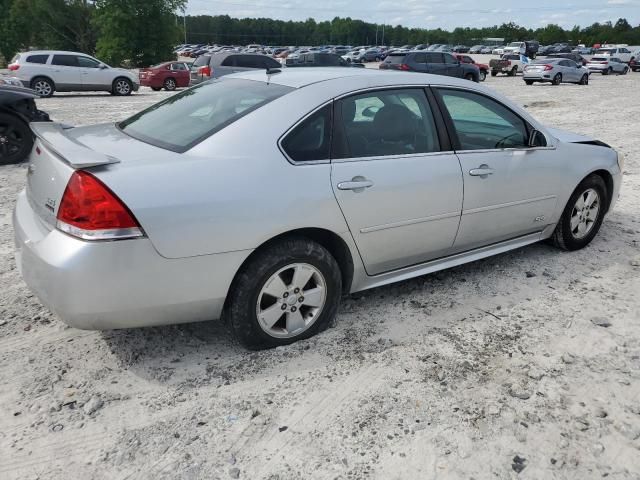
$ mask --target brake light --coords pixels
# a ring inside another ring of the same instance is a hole
[[[200,67],[199,72],[201,75],[206,76],[211,76],[212,74],[212,69],[209,67],[211,66],[202,66],[204,67]]]
[[[510,66],[511,65],[511,61],[509,60],[507,60],[506,63],[507,66]]]
[[[544,71],[549,71],[553,69],[553,67],[554,66],[546,64],[548,65],[544,65]]]
[[[145,235],[131,212],[115,194],[99,180],[88,172],[82,171],[75,171],[71,177],[65,189],[57,215],[57,228],[70,235],[86,240],[111,240],[141,237]]]
[[[405,71],[409,71],[410,69],[409,65],[404,63],[399,65],[399,69]]]
[[[20,65],[18,64],[10,64],[8,67],[9,70],[12,71],[17,71],[20,67]]]

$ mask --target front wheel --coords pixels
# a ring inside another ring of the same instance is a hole
[[[583,248],[591,242],[599,230],[608,206],[607,188],[602,178],[597,175],[591,175],[580,183],[570,198],[551,238],[554,244],[561,249],[572,251]]]
[[[562,82],[562,75],[559,73],[553,77],[552,84],[558,86],[556,85],[560,85]]]
[[[46,78],[42,77],[38,77],[33,79],[30,85],[33,90],[41,97],[46,98],[53,96],[55,89],[55,87],[52,81]]]
[[[479,73],[479,80],[480,82],[484,82],[486,79],[487,75],[486,71],[482,70]]]
[[[133,86],[131,81],[126,78],[118,78],[113,82],[111,94],[119,96],[127,96],[131,94],[133,90]]]
[[[584,74],[581,79],[579,83],[581,85],[588,85],[589,81],[589,77],[588,74]]]
[[[321,245],[302,237],[293,237],[274,244],[257,253],[242,269],[233,281],[225,310],[224,317],[238,341],[250,349],[263,349],[289,344],[302,339],[308,338],[325,329],[335,317],[341,296],[342,280],[340,269],[334,257]]]
[[[474,75],[471,73],[467,73],[469,74],[466,74],[464,78],[469,81],[474,81]]]
[[[622,75],[626,75],[627,74],[629,69],[627,68],[629,67],[625,67],[623,71],[622,70]]]
[[[28,155],[33,145],[33,136],[28,125],[15,115],[4,113],[0,113],[0,166],[23,161]]]
[[[494,77],[496,77],[498,73],[497,71],[493,71],[492,69],[491,74],[491,76]]]
[[[509,76],[516,76],[518,71],[518,70],[517,66],[515,66],[506,74]]]
[[[534,81],[532,80],[525,80],[526,85],[533,85]]]

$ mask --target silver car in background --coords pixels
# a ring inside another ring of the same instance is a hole
[[[562,83],[574,83],[582,85],[588,85],[589,79],[589,70],[570,59],[552,58],[548,58],[533,61],[524,67],[523,75],[523,79],[527,85],[531,85],[537,82],[546,82],[555,85],[559,85]]]
[[[59,124],[33,124],[37,140],[30,156],[26,189],[19,194],[13,217],[17,264],[27,284],[45,304],[70,325],[86,329],[112,329],[225,318],[236,337],[250,348],[274,347],[309,337],[327,327],[335,316],[342,295],[412,278],[548,239],[565,251],[588,246],[619,195],[622,161],[613,149],[597,140],[543,126],[515,103],[478,84],[449,77],[362,69],[288,69],[272,76],[258,70],[207,82],[173,96],[117,124],[69,128]]]
[[[627,74],[629,70],[629,66],[625,63],[621,62],[619,58],[606,56],[593,56],[586,65],[587,69],[592,72],[598,72],[603,75],[607,75],[617,73],[623,75]]]

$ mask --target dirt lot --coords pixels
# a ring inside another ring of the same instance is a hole
[[[433,275],[355,295],[344,300],[335,326],[316,338],[276,350],[254,353],[239,348],[217,322],[104,333],[70,329],[46,311],[21,281],[13,259],[11,212],[15,196],[24,185],[25,165],[0,168],[0,479],[303,479],[521,478],[526,479],[640,479],[640,149],[639,136],[640,74],[607,77],[594,76],[589,86],[525,86],[521,78],[488,78],[487,85],[526,105],[536,117],[554,126],[596,136],[627,155],[622,197],[590,248],[569,254],[541,244]],[[113,98],[108,95],[61,95],[38,103],[57,120],[78,125],[119,120],[169,94],[145,90],[129,98]]]

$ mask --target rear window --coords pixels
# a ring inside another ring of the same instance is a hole
[[[209,64],[209,61],[211,57],[210,55],[201,55],[203,56],[199,56],[193,63],[192,66],[195,67],[199,67],[204,66]]]
[[[155,146],[177,152],[183,152],[251,112],[290,92],[293,88],[279,85],[240,79],[221,79],[204,83],[169,98],[141,112],[118,124],[119,128],[132,137]]]
[[[398,64],[404,63],[403,62],[406,55],[404,54],[391,54],[386,57],[385,62],[385,63]]]
[[[610,60],[609,58],[601,57],[592,57],[591,61],[600,62],[605,62]]]
[[[39,64],[44,64],[46,63],[49,56],[48,54],[44,54],[40,55],[31,55],[26,58],[26,62],[30,63]]]

